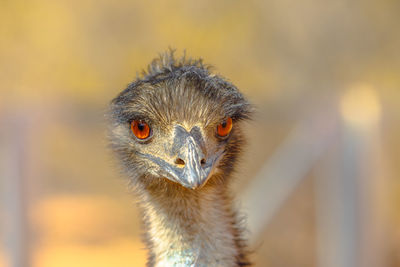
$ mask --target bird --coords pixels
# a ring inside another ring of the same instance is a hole
[[[233,198],[229,188],[238,158],[246,141],[244,121],[250,119],[253,111],[252,105],[234,85],[220,75],[215,74],[212,66],[204,63],[202,59],[193,59],[185,55],[176,57],[173,49],[158,55],[141,74],[111,101],[109,112],[109,128],[110,144],[137,199],[142,216],[144,228],[144,239],[148,252],[147,266],[250,266],[248,247],[243,236],[244,228],[243,221],[233,207]]]

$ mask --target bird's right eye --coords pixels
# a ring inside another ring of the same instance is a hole
[[[145,139],[149,137],[150,135],[150,128],[148,124],[142,120],[133,120],[131,123],[131,129],[134,135],[139,139]]]

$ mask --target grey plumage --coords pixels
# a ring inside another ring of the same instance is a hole
[[[248,266],[244,242],[240,236],[240,231],[235,214],[232,210],[230,198],[227,189],[229,181],[244,140],[241,130],[241,121],[250,118],[251,106],[234,85],[211,72],[211,68],[200,61],[184,58],[176,59],[171,51],[153,60],[146,71],[124,90],[111,102],[110,115],[110,134],[111,146],[122,163],[123,168],[139,198],[139,203],[143,214],[146,231],[146,242],[150,250],[148,266]],[[130,125],[133,120],[145,121],[151,128],[150,138],[140,140],[132,133]],[[227,118],[233,118],[233,129],[227,137],[220,137],[215,134],[217,126]],[[193,177],[187,178],[189,171]]]

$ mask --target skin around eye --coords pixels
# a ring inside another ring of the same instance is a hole
[[[145,122],[141,120],[133,120],[131,123],[131,129],[134,135],[139,139],[145,139],[149,137],[150,133],[150,129],[149,125]]]
[[[232,128],[233,125],[232,120],[229,116],[228,118],[217,126],[217,135],[221,137],[225,137],[226,136],[231,132]]]

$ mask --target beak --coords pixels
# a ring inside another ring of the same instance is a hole
[[[200,129],[196,126],[192,128],[189,132],[178,124],[175,128],[174,137],[170,147],[166,148],[169,155],[169,161],[164,160],[167,157],[162,157],[150,154],[138,153],[142,156],[147,158],[160,167],[159,175],[164,177],[174,182],[178,183],[187,188],[193,189],[200,188],[206,184],[208,180],[212,175],[214,167],[218,165],[219,160],[224,153],[221,151],[212,156],[207,158],[205,150],[204,139],[201,134]]]
[[[166,177],[171,180],[178,183],[187,188],[194,189],[202,187],[208,180],[212,174],[213,167],[216,165],[217,157],[207,157],[203,134],[198,126],[195,126],[189,131],[179,125],[175,125],[174,137],[171,149],[171,153],[173,164],[169,164],[171,168],[165,168],[168,174]]]
[[[175,163],[178,167],[176,170],[175,174],[177,182],[188,188],[195,189],[203,186],[207,181],[209,177],[212,168],[212,164],[208,164],[205,156],[199,144],[193,137],[194,136],[189,135],[183,140],[182,140],[179,151],[178,156]]]

